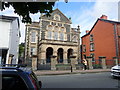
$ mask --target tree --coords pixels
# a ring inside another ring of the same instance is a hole
[[[22,44],[19,44],[19,57],[21,57],[24,52],[25,47],[24,49],[24,43],[20,43]]]
[[[1,10],[5,10],[6,6],[8,9],[11,5],[13,7],[15,11],[14,12],[18,14],[20,16],[22,16],[22,22],[25,23],[31,23],[32,21],[30,15],[30,13],[33,14],[40,12],[40,13],[44,13],[48,16],[50,16],[50,14],[53,10],[53,5],[54,7],[55,2],[2,2],[2,6]]]

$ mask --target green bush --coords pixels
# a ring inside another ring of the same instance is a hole
[[[94,64],[93,67],[94,69],[101,68],[102,68],[102,66],[98,64]]]

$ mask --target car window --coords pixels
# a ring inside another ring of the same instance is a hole
[[[31,77],[33,83],[34,83],[36,88],[40,88],[37,77],[36,76],[33,72],[30,74],[30,78]]]
[[[23,90],[27,90],[27,87],[25,83],[21,78],[20,76],[16,75],[2,75],[2,89],[5,90],[13,90],[14,88],[14,90],[18,89]]]

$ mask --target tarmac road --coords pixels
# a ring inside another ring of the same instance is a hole
[[[38,76],[38,79],[42,81],[42,88],[118,88],[119,85],[120,87],[120,79],[115,79],[111,78],[110,73],[111,72],[101,72],[99,73],[95,73],[79,74],[74,74],[62,75],[58,75],[42,76]]]

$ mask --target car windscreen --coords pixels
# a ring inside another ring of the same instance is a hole
[[[26,85],[20,76],[16,75],[2,75],[2,89],[5,90],[17,90],[18,89],[23,90],[27,90],[27,86]]]

